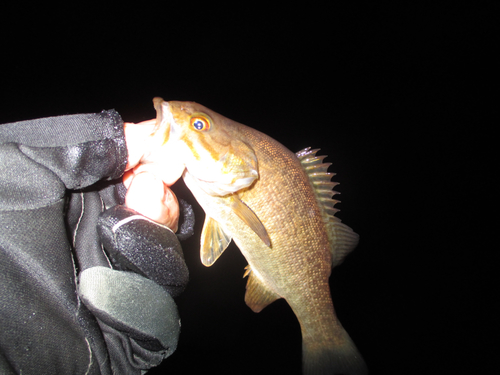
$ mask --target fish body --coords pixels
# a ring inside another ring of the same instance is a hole
[[[226,118],[196,103],[188,102],[165,102],[160,99],[154,99],[158,115],[158,126],[164,128],[166,147],[173,147],[185,165],[183,179],[206,214],[201,240],[201,261],[207,266],[212,265],[233,239],[248,262],[246,274],[248,278],[245,301],[253,311],[258,312],[278,298],[284,298],[293,310],[301,326],[303,345],[303,368],[305,374],[366,374],[366,368],[363,360],[349,336],[336,318],[328,282],[332,267],[340,263],[345,255],[355,247],[359,236],[334,216],[333,183],[329,180],[333,174],[327,172],[328,164],[322,163],[323,157],[316,156],[317,150],[306,149],[296,154],[265,134]]]

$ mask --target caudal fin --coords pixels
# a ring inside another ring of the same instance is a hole
[[[303,338],[303,375],[366,375],[368,371],[364,360],[346,331],[339,325],[338,330],[337,338],[334,343],[330,342],[319,342],[313,338],[307,339],[307,337]]]

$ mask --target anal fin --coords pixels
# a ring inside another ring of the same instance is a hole
[[[206,215],[202,232],[201,239],[200,255],[202,263],[207,267],[213,264],[228,246],[232,238],[225,233],[223,229],[217,221]]]
[[[253,311],[257,313],[261,311],[268,305],[281,297],[271,290],[255,276],[255,274],[251,270],[249,265],[246,269],[245,275],[248,275],[248,281],[246,287],[245,302]]]

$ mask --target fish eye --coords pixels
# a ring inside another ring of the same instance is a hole
[[[191,118],[190,122],[192,127],[196,130],[201,131],[206,131],[210,129],[211,125],[209,118],[203,115],[196,115],[192,117]]]

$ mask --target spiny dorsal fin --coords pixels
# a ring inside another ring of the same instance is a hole
[[[312,149],[310,147],[297,152],[296,154],[310,180],[319,206],[322,213],[323,220],[326,226],[331,248],[332,258],[332,267],[342,263],[346,255],[352,251],[356,246],[359,240],[359,236],[349,227],[342,223],[340,219],[334,216],[339,210],[333,207],[340,201],[331,198],[337,194],[341,194],[332,189],[339,183],[330,181],[335,174],[327,171],[331,163],[323,163],[323,159],[327,156],[315,156],[319,149]]]
[[[252,271],[249,264],[246,268],[246,271],[244,277],[248,275],[248,279],[246,287],[245,301],[247,305],[255,312],[259,312],[275,300],[281,298],[277,294],[272,291],[258,279]]]
[[[336,174],[327,171],[331,163],[323,163],[323,159],[327,156],[316,156],[316,153],[320,150],[308,147],[296,153],[314,188],[316,198],[320,207],[324,213],[332,217],[340,210],[333,207],[341,201],[332,199],[333,195],[340,194],[332,189],[339,184],[330,180]],[[335,220],[340,221],[340,219],[335,218]]]
[[[202,263],[206,266],[210,266],[214,263],[227,247],[232,239],[231,236],[227,235],[217,221],[206,215],[201,237],[200,255]]]

